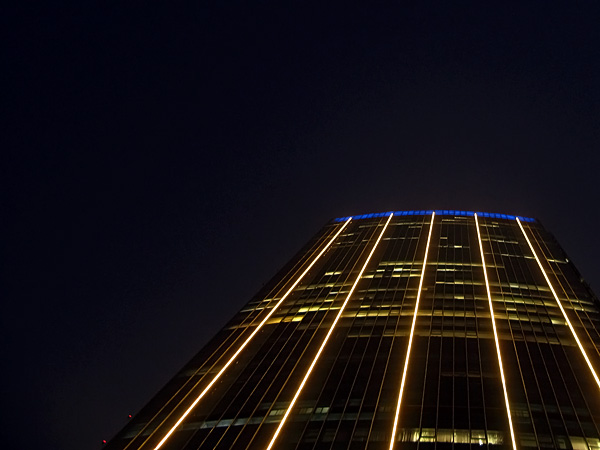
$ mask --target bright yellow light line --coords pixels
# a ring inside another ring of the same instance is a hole
[[[477,214],[474,214],[476,225],[477,233],[483,268],[486,287],[489,304],[491,320],[492,322],[495,342],[503,390],[506,408],[510,431],[513,449],[517,449],[510,408],[508,396],[501,355],[497,330],[495,322],[495,318],[488,278],[481,236],[479,227]]]
[[[215,376],[212,380],[198,396],[188,409],[182,415],[175,424],[153,450],[158,450],[167,440],[176,429],[180,425],[202,398],[209,390],[246,346],[259,331],[286,298],[290,295],[293,290],[313,266],[332,244],[339,235],[352,219],[350,217],[328,243],[314,259],[310,264],[278,302],[265,317],[252,333],[223,367]]]
[[[422,270],[417,294],[415,307],[413,315],[413,319],[409,338],[406,356],[401,383],[397,405],[394,420],[389,450],[393,450],[394,444],[395,444],[398,422],[401,405],[406,379],[410,355],[416,322],[420,298],[422,290],[423,281],[427,260],[435,214],[433,211],[431,218],[426,247]]]
[[[273,446],[290,413],[302,390],[328,341],[347,304],[363,274],[388,225],[393,215],[391,213],[381,232],[358,276],[351,289],[321,345],[317,353],[307,371],[288,408],[272,438],[266,450],[270,450]]]
[[[579,339],[577,334],[568,317],[565,310],[554,289],[545,270],[542,265],[540,260],[537,255],[518,217],[516,219],[527,242],[540,268],[551,291],[557,303],[574,338],[599,388],[600,388],[600,380],[591,363]]]

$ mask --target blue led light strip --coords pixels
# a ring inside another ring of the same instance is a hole
[[[396,216],[423,215],[431,215],[434,211],[436,215],[466,216],[470,216],[473,217],[475,213],[480,217],[500,219],[514,220],[518,217],[522,222],[536,222],[535,218],[530,218],[519,216],[505,214],[482,212],[451,210],[411,210],[409,211],[395,211],[366,214],[337,218],[332,221],[337,222],[342,222],[351,218],[355,220],[386,217],[393,213]]]

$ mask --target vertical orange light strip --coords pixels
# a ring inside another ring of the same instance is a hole
[[[314,259],[311,263],[265,317],[252,333],[238,349],[235,353],[215,376],[212,380],[198,396],[188,409],[183,414],[157,445],[154,450],[158,450],[167,440],[188,415],[226,370],[247,345],[259,331],[287,297],[290,295],[293,290],[319,259],[333,243],[351,220],[350,217],[334,236]]]
[[[302,381],[284,415],[269,444],[266,450],[271,450],[291,411],[310,375],[329,339],[346,306],[363,274],[368,264],[388,226],[393,215],[392,213],[391,213],[370,253],[350,291],[339,311],[320,347],[305,375]]]
[[[477,233],[481,255],[483,269],[490,311],[490,314],[493,327],[494,336],[499,366],[506,408],[510,431],[513,449],[517,449],[510,408],[502,361],[500,350],[499,341],[495,320],[491,295],[488,278],[481,236],[479,227],[477,213],[474,214],[476,225]]]
[[[393,450],[394,444],[395,444],[398,422],[401,405],[406,379],[412,344],[420,299],[428,255],[434,220],[435,216],[435,212],[432,212],[431,220],[428,235],[422,270],[417,294],[412,324],[410,332],[404,367],[401,382],[398,400],[395,414],[389,450]]]
[[[569,319],[564,308],[555,291],[544,268],[543,267],[540,260],[537,255],[518,217],[516,219],[523,234],[539,266],[550,289],[556,301],[575,340],[599,388],[600,388],[600,380],[591,363],[576,332]]]

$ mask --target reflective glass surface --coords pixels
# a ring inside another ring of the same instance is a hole
[[[362,449],[529,448],[600,449],[600,304],[554,238],[534,219],[502,214],[447,210],[423,210],[368,214],[332,220],[193,358],[105,448],[111,449]]]

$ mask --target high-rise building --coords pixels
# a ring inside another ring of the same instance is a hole
[[[207,344],[105,448],[109,449],[349,449],[516,448],[600,449],[600,304],[551,234],[536,219],[500,214],[439,210],[369,214],[332,220]]]

